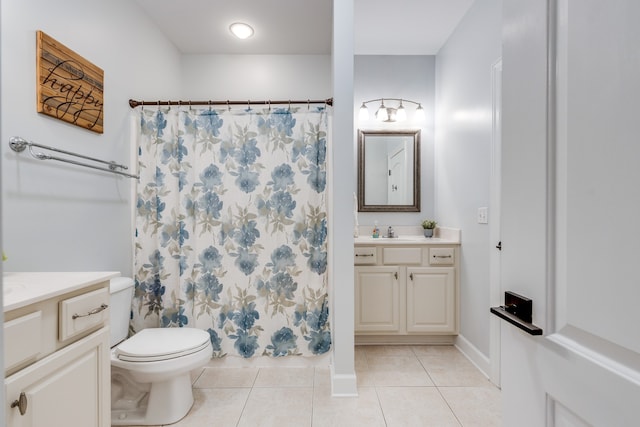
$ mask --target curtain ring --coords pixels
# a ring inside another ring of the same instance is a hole
[[[212,102],[211,100],[208,101],[209,110],[211,113],[211,108]]]
[[[270,113],[271,111],[271,100],[268,100],[268,109]]]
[[[227,100],[226,103],[227,103],[227,107],[229,112],[231,111],[230,104],[229,100]]]
[[[288,105],[288,112],[291,112],[291,100],[289,100]]]
[[[308,98],[307,102],[308,112],[310,109],[310,101]]]
[[[189,103],[189,110],[192,111],[192,102],[190,99],[188,103]]]
[[[157,104],[158,112],[160,109],[160,99],[159,101],[158,99]]]

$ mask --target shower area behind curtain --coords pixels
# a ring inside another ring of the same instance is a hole
[[[328,115],[326,106],[250,109],[170,107],[139,108],[137,143],[140,177],[137,192],[135,250],[135,290],[131,324],[133,332],[149,327],[194,327],[209,331],[215,357],[234,355],[246,358],[257,356],[317,355],[328,352],[331,342],[328,316],[327,265],[326,158]]]

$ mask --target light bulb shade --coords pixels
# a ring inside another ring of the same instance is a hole
[[[399,104],[401,105],[397,108],[395,116],[396,121],[402,121],[406,120],[407,116],[406,111],[402,104]]]
[[[421,121],[425,120],[426,115],[424,110],[420,103],[418,106],[416,110],[416,114],[415,115],[416,119]]]
[[[389,107],[387,107],[387,120],[384,121],[389,122],[395,122],[397,119],[397,109]]]
[[[376,119],[380,121],[387,121],[389,117],[388,118],[388,113],[386,108],[384,104],[384,102],[382,102],[376,113]]]
[[[252,36],[254,32],[253,28],[247,24],[238,22],[237,22],[230,25],[229,29],[237,38],[242,39],[246,39]]]
[[[366,106],[363,101],[363,103],[359,110],[359,120],[362,121],[367,121],[369,118],[369,114],[368,110]]]

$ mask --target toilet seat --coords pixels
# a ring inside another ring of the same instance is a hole
[[[142,330],[123,342],[115,348],[115,355],[120,360],[130,362],[150,362],[168,360],[184,356],[198,352],[210,345],[210,335],[205,331],[194,328],[151,328]]]

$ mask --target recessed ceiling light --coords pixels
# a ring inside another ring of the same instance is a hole
[[[229,28],[234,35],[240,39],[246,39],[252,36],[254,32],[253,28],[247,24],[243,23],[232,23]]]

